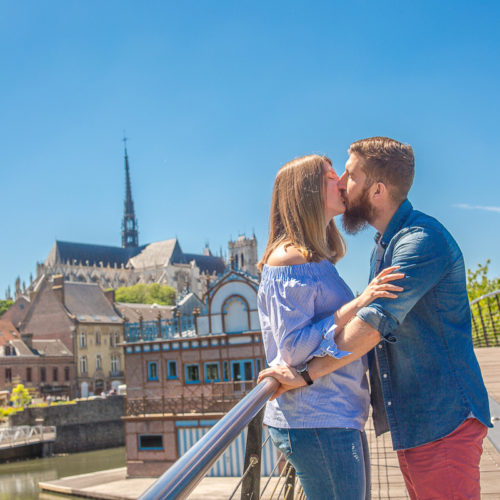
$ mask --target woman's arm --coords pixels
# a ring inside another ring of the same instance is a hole
[[[339,330],[345,326],[356,314],[361,308],[368,305],[378,298],[396,298],[399,296],[395,292],[399,292],[404,291],[402,287],[391,284],[390,282],[396,280],[404,278],[405,274],[401,273],[392,273],[400,267],[398,266],[394,266],[386,268],[382,271],[374,278],[363,292],[357,297],[351,301],[345,304],[334,313],[334,319],[338,329]]]

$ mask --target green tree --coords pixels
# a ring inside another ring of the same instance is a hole
[[[14,408],[23,408],[28,405],[31,401],[31,397],[28,390],[22,384],[18,384],[12,391],[12,394],[10,400],[12,401]]]
[[[152,304],[156,303],[160,305],[175,305],[176,293],[174,288],[167,285],[156,284],[139,284],[128,287],[122,287],[117,289],[115,293],[115,298],[117,302],[134,303]]]
[[[496,278],[492,279],[488,278],[489,266],[491,262],[489,258],[484,265],[480,264],[477,265],[477,269],[473,270],[469,269],[467,271],[467,289],[470,302],[477,298],[500,289],[500,278]]]
[[[12,306],[13,302],[12,300],[0,300],[0,317],[2,316],[4,312],[5,312]]]

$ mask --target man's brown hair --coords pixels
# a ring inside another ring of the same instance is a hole
[[[400,203],[405,200],[413,182],[414,174],[414,156],[412,147],[410,145],[401,143],[393,139],[385,137],[373,137],[354,142],[348,150],[349,154],[356,154],[363,159],[363,169],[367,177],[367,183],[381,182],[386,185],[393,200]]]

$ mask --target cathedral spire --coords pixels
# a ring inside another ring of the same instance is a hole
[[[132,198],[130,177],[128,157],[126,144],[127,138],[123,137],[124,147],[125,172],[126,180],[126,193],[124,205],[124,213],[122,225],[122,248],[133,247],[138,247],[138,225],[134,210],[134,206]]]

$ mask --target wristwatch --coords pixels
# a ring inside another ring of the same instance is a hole
[[[296,369],[298,374],[302,376],[302,377],[308,385],[312,385],[313,381],[310,376],[308,370],[307,363],[302,364],[304,365],[299,365]]]

